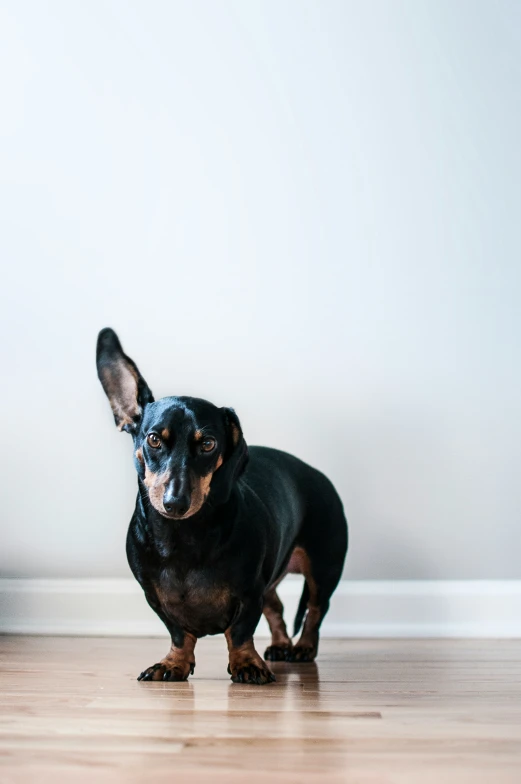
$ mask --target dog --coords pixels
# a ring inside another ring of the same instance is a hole
[[[149,604],[166,626],[171,638],[171,649],[163,659],[144,670],[137,679],[143,681],[184,681],[194,672],[196,640],[207,635],[225,633],[229,656],[228,671],[233,682],[262,685],[274,681],[276,677],[254,647],[253,636],[263,612],[273,637],[264,655],[265,661],[313,662],[318,652],[320,626],[342,573],[348,545],[348,531],[342,503],[332,484],[322,473],[286,452],[259,446],[247,447],[237,413],[231,408],[220,408],[205,400],[191,397],[166,397],[156,401],[133,360],[125,355],[116,333],[108,327],[99,333],[97,344],[97,373],[109,401],[118,429],[132,434],[134,462],[138,477],[138,492],[135,510],[129,526],[126,546],[129,565]],[[305,582],[295,619],[293,637],[303,628],[299,641],[294,645],[288,633],[276,587],[287,573],[302,573]]]

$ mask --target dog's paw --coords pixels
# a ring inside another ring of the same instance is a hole
[[[265,650],[264,655],[264,659],[268,661],[291,661],[292,647],[286,646],[271,645]]]
[[[259,685],[264,685],[276,681],[275,676],[267,666],[263,664],[258,665],[251,662],[246,662],[232,668],[228,667],[228,671],[231,675],[231,680],[235,683],[239,683]]]
[[[187,680],[189,675],[193,674],[196,665],[192,663],[175,664],[167,661],[157,663],[149,667],[140,674],[137,679],[139,681],[183,681]]]
[[[317,652],[316,648],[309,646],[296,645],[291,651],[289,656],[288,661],[292,662],[301,663],[307,663],[312,662],[316,659]]]

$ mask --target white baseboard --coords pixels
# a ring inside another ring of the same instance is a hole
[[[521,581],[351,581],[343,580],[338,587],[322,627],[322,636],[348,638],[421,637],[506,638],[521,637]],[[124,579],[0,579],[0,633],[64,635],[151,636],[164,636],[167,632],[147,604],[140,588],[132,578]],[[287,578],[279,587],[278,591],[285,606],[285,616],[291,629],[302,585],[300,578]],[[267,627],[263,618],[257,634],[267,636]]]

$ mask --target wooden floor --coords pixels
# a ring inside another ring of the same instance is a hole
[[[226,671],[226,648],[223,637],[202,640],[198,645],[196,675],[187,683],[137,683],[137,673],[163,656],[168,646],[159,639],[0,637],[0,784],[90,782],[264,782],[348,782],[352,784],[453,784],[521,784],[521,641],[323,641],[317,665],[273,664],[278,682],[261,687],[232,684]]]

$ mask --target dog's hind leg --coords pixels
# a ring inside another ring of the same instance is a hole
[[[271,644],[266,650],[264,654],[265,659],[271,661],[284,661],[290,658],[292,650],[292,642],[288,634],[286,626],[283,617],[283,605],[274,587],[264,595],[263,615],[264,614],[268,623],[272,636]]]
[[[292,559],[298,570],[305,578],[305,583],[295,623],[295,632],[296,634],[304,616],[304,624],[301,636],[292,651],[290,660],[296,662],[313,662],[318,652],[319,633],[320,623],[327,610],[329,602],[322,608],[319,599],[319,591],[312,571],[310,558],[304,548],[298,547],[294,552]]]
[[[332,559],[324,561],[316,558],[312,561],[304,547],[296,547],[293,557],[306,581],[295,623],[296,634],[304,617],[304,624],[300,638],[294,647],[288,660],[294,662],[312,662],[316,657],[318,650],[320,626],[329,608],[330,599],[338,583],[342,572],[343,558],[336,563]]]
[[[319,597],[319,592],[315,589],[310,591],[310,598],[308,602],[302,633],[291,654],[290,660],[294,662],[312,662],[316,657],[318,651],[319,637],[319,629],[323,618],[327,611],[329,604],[329,598],[324,602],[320,602]]]
[[[329,608],[330,599],[342,576],[344,562],[348,547],[348,527],[341,502],[332,485],[324,476],[315,479],[314,491],[298,539],[298,543],[291,556],[287,571],[302,573],[306,581],[295,619],[294,635],[298,633],[303,620],[304,624],[300,639],[293,647],[291,662],[310,662],[314,660],[318,650],[320,626]]]

